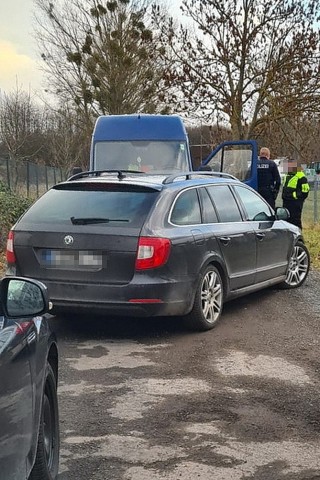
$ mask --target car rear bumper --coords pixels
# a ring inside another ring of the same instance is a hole
[[[50,298],[53,304],[53,313],[65,311],[87,313],[92,312],[116,315],[141,316],[168,316],[185,315],[190,312],[193,302],[195,289],[194,282],[189,277],[176,281],[161,281],[149,283],[141,281],[139,284],[113,285],[94,284],[59,282],[60,283],[44,280],[48,288]]]

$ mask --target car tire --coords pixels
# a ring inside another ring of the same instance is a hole
[[[199,280],[192,310],[186,317],[187,324],[194,330],[201,331],[206,331],[212,329],[216,324],[220,318],[223,305],[223,284],[221,276],[217,268],[209,264],[201,274]]]
[[[59,465],[59,423],[58,406],[57,391],[57,382],[53,371],[51,365],[47,362],[46,375],[42,400],[42,405],[37,447],[36,460],[30,475],[29,480],[54,480],[57,478]]]
[[[287,273],[285,281],[280,285],[281,288],[286,289],[291,289],[300,287],[305,281],[307,277],[309,271],[310,265],[310,256],[307,248],[302,241],[298,241],[294,246],[290,259]]]

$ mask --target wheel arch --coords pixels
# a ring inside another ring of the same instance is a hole
[[[57,384],[58,382],[58,350],[57,345],[55,341],[53,341],[50,346],[47,359],[54,373],[56,381]]]
[[[221,277],[223,289],[223,296],[225,300],[228,295],[229,290],[228,275],[227,270],[222,258],[217,255],[212,255],[208,257],[207,257],[206,261],[202,264],[201,271],[203,271],[207,266],[211,265],[217,268]]]

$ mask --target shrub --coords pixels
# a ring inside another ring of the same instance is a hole
[[[3,250],[5,247],[7,236],[10,229],[19,218],[31,204],[33,200],[14,193],[10,191],[10,190],[4,183],[0,182],[0,250]]]

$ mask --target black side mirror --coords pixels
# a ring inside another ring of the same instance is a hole
[[[290,213],[289,213],[288,209],[287,209],[283,207],[277,207],[275,211],[275,219],[278,220],[283,220],[287,221],[290,217]]]
[[[2,307],[4,312],[7,317],[15,318],[32,317],[48,312],[51,306],[48,295],[46,286],[39,281],[16,277],[6,277],[1,281],[0,292]]]
[[[200,165],[199,170],[200,171],[212,171],[211,167],[207,164],[208,165]]]
[[[83,171],[81,167],[73,167],[70,172],[69,176],[72,176],[82,172]]]

